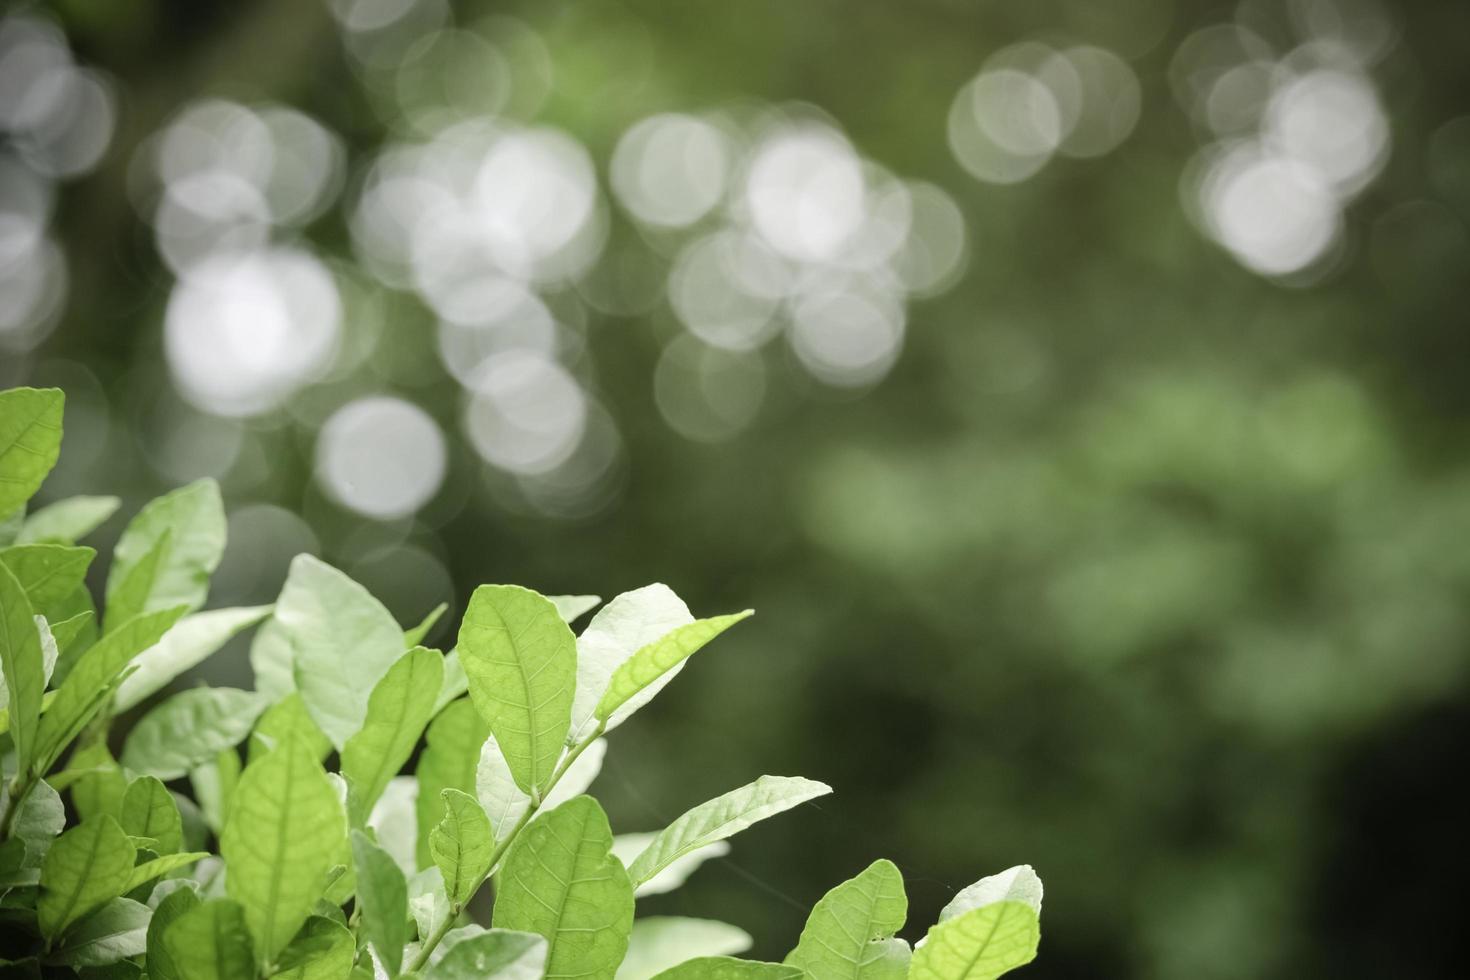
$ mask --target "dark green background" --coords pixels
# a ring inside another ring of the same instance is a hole
[[[512,513],[475,490],[474,456],[460,445],[443,498],[419,523],[378,527],[330,505],[311,484],[311,426],[275,418],[251,425],[249,459],[221,479],[230,508],[269,502],[305,514],[325,556],[368,581],[407,623],[435,600],[392,557],[407,542],[441,558],[462,601],[476,583],[512,581],[550,592],[614,593],[654,580],[670,583],[700,615],[753,606],[759,614],[697,660],[667,694],[617,735],[599,790],[619,830],[652,830],[690,805],[769,771],[823,778],[837,794],[738,838],[732,855],[644,910],[727,918],[757,936],[756,954],[782,955],[822,891],[884,855],[908,876],[913,940],[957,887],[1014,863],[1033,863],[1048,884],[1041,956],[1030,977],[1448,977],[1464,960],[1464,766],[1470,739],[1470,460],[1467,451],[1470,261],[1470,157],[1429,163],[1431,134],[1470,109],[1470,6],[1458,0],[1392,4],[1400,40],[1372,73],[1391,120],[1392,155],[1382,175],[1347,211],[1347,255],[1327,280],[1299,289],[1258,278],[1197,232],[1180,207],[1179,176],[1201,141],[1166,86],[1168,58],[1193,29],[1231,17],[1236,6],[1143,0],[636,2],[462,4],[458,13],[510,12],[540,33],[554,59],[557,86],[538,118],[584,140],[601,169],[623,129],[649,112],[713,108],[737,99],[812,102],[833,115],[865,156],[945,188],[963,208],[971,236],[968,272],[946,295],[913,304],[903,357],[886,381],[856,399],[816,389],[773,347],[769,395],[753,427],[711,447],[682,440],[660,419],[649,378],[673,316],[588,320],[597,395],[621,427],[628,466],[618,501],[595,518],[566,522]],[[167,485],[146,461],[151,418],[170,411],[159,331],[170,279],[123,190],[131,148],[189,100],[209,95],[294,104],[342,134],[359,162],[385,139],[319,0],[66,2],[53,4],[80,59],[115,75],[120,131],[100,171],[63,189],[54,229],[73,267],[68,313],[42,349],[4,365],[0,382],[57,383],[110,418],[86,464],[59,471],[65,492],[124,492],[130,509]],[[1125,51],[1143,86],[1143,119],[1122,148],[1096,161],[1059,160],[1015,187],[980,185],[955,164],[943,136],[950,101],[992,50],[1041,34]],[[437,369],[428,312],[404,299],[362,375],[301,396],[328,409],[357,393],[396,392],[456,430],[457,393]],[[264,563],[215,602],[269,601],[288,555],[255,556],[237,535],[224,570]],[[319,247],[350,260],[340,208],[308,230]],[[1271,31],[1275,4],[1249,3],[1241,13]],[[219,667],[219,678],[241,682],[242,656]]]

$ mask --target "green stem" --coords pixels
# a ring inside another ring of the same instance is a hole
[[[450,913],[435,931],[425,940],[413,961],[404,972],[414,972],[423,968],[427,963],[433,951],[452,927],[459,914],[484,884],[495,872],[499,863],[519,834],[535,815],[547,796],[586,748],[604,733],[606,722],[601,722],[589,736],[568,752],[549,780],[545,792],[530,802],[525,812],[493,851],[486,872],[471,890],[470,898],[463,904],[450,903]]]
[[[18,813],[37,780],[28,773],[23,781],[21,773],[17,773],[11,782],[9,789],[6,810],[0,821],[0,841],[9,840],[15,819]]]

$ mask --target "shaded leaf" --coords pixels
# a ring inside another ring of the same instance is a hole
[[[597,606],[601,601],[600,596],[590,595],[555,595],[546,597],[555,607],[559,615],[569,626],[584,614]]]
[[[404,632],[404,647],[410,649],[421,644],[423,640],[448,608],[448,604],[441,602],[430,611],[418,625]]]
[[[247,923],[247,913],[239,903],[226,899],[212,899],[189,909],[175,919],[163,932],[161,941],[179,980],[256,980],[256,957]]]
[[[153,572],[147,576],[147,589],[138,608],[144,613],[183,605],[188,612],[199,608],[206,598],[209,578],[220,561],[225,544],[226,522],[218,485],[210,478],[195,481],[151,501],[129,522],[115,548],[106,588],[108,630],[114,628],[111,613],[115,593],[144,559],[156,562]],[[166,540],[164,547],[157,551],[160,541]]]
[[[351,971],[356,953],[356,946],[352,933],[342,924],[328,917],[312,916],[292,941],[282,952],[277,961],[277,972],[272,974],[272,980],[345,980]],[[333,908],[339,916],[340,910]]]
[[[126,898],[115,898],[81,921],[68,933],[64,942],[54,950],[51,959],[74,967],[109,965],[145,953],[148,928],[153,913],[146,905]]]
[[[185,886],[170,892],[157,903],[147,931],[146,967],[149,980],[184,980],[163,940],[164,933],[178,919],[202,903],[198,894],[193,888]]]
[[[269,962],[281,951],[304,922],[321,892],[323,877],[336,861],[346,830],[345,814],[337,794],[318,762],[300,742],[290,741],[247,767],[240,779],[220,841],[220,853],[227,865],[226,892],[241,905],[260,959]]]
[[[125,711],[139,703],[217,651],[232,637],[259,622],[271,613],[273,606],[262,606],[218,609],[186,615],[156,643],[138,655],[134,662],[137,669],[121,686],[116,697],[116,711]]]
[[[195,688],[180,692],[161,703],[139,721],[126,740],[121,762],[130,770],[164,779],[180,778],[226,749],[235,746],[247,736],[265,706],[264,698],[253,692],[227,688]]]
[[[504,840],[531,806],[531,799],[517,785],[496,740],[491,736],[486,738],[481,749],[475,777],[476,795],[489,817],[497,839]],[[541,804],[546,808],[552,808],[586,791],[600,771],[607,747],[606,739],[599,739],[587,747],[568,768]]]
[[[207,852],[184,852],[157,857],[138,865],[133,868],[124,891],[129,892],[154,879],[210,856]]]
[[[72,496],[52,503],[33,512],[27,517],[16,538],[16,543],[48,543],[73,544],[106,521],[120,506],[119,498],[111,496]]]
[[[80,818],[84,820],[103,814],[119,817],[128,786],[127,777],[111,754],[105,741],[98,740],[79,746],[68,759],[68,772],[81,773],[71,784],[71,798]]]
[[[363,936],[373,948],[391,976],[400,973],[403,950],[409,939],[407,881],[401,869],[391,856],[360,831],[352,830],[352,847],[357,877],[357,900],[361,907],[361,927]]]
[[[37,911],[41,934],[49,943],[64,932],[69,925],[125,892],[135,862],[135,849],[116,820],[105,814],[90,820],[86,820],[62,834],[51,847],[42,866]]]
[[[341,771],[349,786],[349,817],[354,826],[360,826],[388,782],[406,763],[430,719],[442,678],[442,654],[423,647],[417,647],[399,658],[373,689],[362,728],[348,740],[342,751]]]
[[[751,946],[751,937],[742,929],[719,921],[672,916],[651,916],[634,920],[627,954],[617,973],[617,980],[645,980],[676,965],[697,957],[727,956],[743,952]]]
[[[470,794],[476,791],[476,769],[481,748],[489,735],[489,727],[467,699],[450,702],[431,722],[426,732],[426,745],[419,758],[416,769],[418,792],[416,800],[416,867],[429,868],[433,860],[429,847],[429,835],[442,813],[441,791],[453,788]]]
[[[684,854],[635,889],[635,897],[641,897],[667,893],[679,887],[706,861],[723,857],[729,853],[730,845],[724,841],[717,841]],[[627,866],[652,843],[657,834],[653,832],[621,834],[614,837],[613,853]]]
[[[130,836],[151,838],[157,841],[157,853],[172,854],[183,848],[183,831],[181,814],[173,796],[158,778],[145,775],[135,779],[128,785],[121,802],[119,818],[120,825]]]
[[[799,980],[803,975],[799,968],[782,964],[743,960],[720,956],[700,958],[684,962],[657,975],[657,980]]]
[[[425,980],[480,980],[491,977],[497,980],[539,980],[544,976],[553,976],[547,970],[548,943],[541,935],[498,929],[492,929],[465,938],[457,942],[423,974]]]

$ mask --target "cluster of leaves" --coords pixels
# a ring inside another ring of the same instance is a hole
[[[4,782],[0,814],[0,970],[7,976],[73,975],[161,980],[329,980],[583,977],[595,980],[673,978],[984,980],[1032,960],[1038,941],[1041,881],[1024,865],[982,880],[959,894],[915,949],[897,935],[908,913],[901,873],[881,860],[821,898],[784,963],[734,959],[750,938],[727,924],[676,917],[634,918],[636,897],[671,890],[747,826],[830,791],[806,778],[768,776],[693,808],[657,833],[613,835],[602,807],[585,793],[606,753],[606,735],[669,683],[690,656],[750,613],[696,620],[668,588],[654,584],[610,600],[577,636],[569,625],[600,604],[591,596],[547,597],[516,586],[485,585],[474,591],[450,653],[421,645],[443,608],[407,631],[359,584],[312,556],[297,557],[273,606],[199,612],[225,543],[225,521],[217,487],[202,480],[149,503],[128,525],[116,547],[99,616],[83,579],[96,552],[76,543],[117,509],[116,498],[71,498],[27,514],[26,505],[58,458],[63,398],[55,389],[0,392],[0,527],[0,649]],[[149,698],[243,630],[258,625],[250,650],[256,690],[190,688],[162,699],[127,733],[119,759],[110,752],[109,720]],[[473,920],[468,906],[482,893],[494,895],[489,928]]]

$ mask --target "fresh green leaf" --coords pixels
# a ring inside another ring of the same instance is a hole
[[[147,944],[146,967],[149,980],[186,980],[179,971],[163,939],[165,932],[177,920],[202,903],[196,890],[186,885],[170,892],[157,903],[147,930]]]
[[[130,660],[140,652],[156,643],[183,614],[184,606],[139,615],[104,636],[79,659],[58,690],[56,700],[42,718],[37,739],[39,758],[46,762],[53,761],[112,693],[111,689]]]
[[[446,892],[442,874],[437,866],[431,866],[408,878],[408,906],[419,937],[426,937],[437,933],[454,913]],[[443,953],[452,935],[462,939],[465,934],[457,930],[450,930],[436,952]],[[477,930],[483,927],[473,926]]]
[[[306,747],[292,739],[246,768],[237,787],[220,843],[220,854],[228,865],[226,892],[243,907],[259,959],[268,963],[282,950],[307,918],[321,892],[322,879],[335,862],[347,828],[341,801],[322,768]]]
[[[368,819],[368,827],[384,850],[390,854],[407,876],[416,873],[416,827],[415,800],[419,789],[411,776],[397,776],[390,780]]]
[[[798,777],[762,776],[754,782],[698,806],[685,813],[657,835],[647,849],[637,857],[629,867],[629,873],[635,885],[649,881],[660,871],[681,857],[718,840],[723,840],[756,823],[814,798],[831,793],[831,788],[822,783]]]
[[[271,975],[271,980],[345,980],[351,970],[356,952],[356,945],[352,933],[343,925],[328,917],[312,916],[292,941],[282,952],[277,961],[277,971]],[[339,916],[341,911],[334,908]]]
[[[18,537],[22,529],[26,516],[25,506],[21,505],[7,513],[0,512],[0,547],[7,547],[12,544],[17,543]]]
[[[719,921],[671,916],[651,916],[634,920],[627,954],[617,973],[617,980],[645,980],[681,963],[697,957],[725,956],[740,953],[750,948],[752,939],[743,929]]]
[[[130,770],[167,780],[181,777],[226,749],[235,746],[247,736],[265,707],[265,700],[257,693],[227,688],[194,688],[179,693],[161,703],[141,719],[127,737],[121,762]]]
[[[900,870],[889,861],[879,860],[855,877],[833,888],[816,904],[803,929],[797,946],[785,961],[796,966],[811,980],[900,980],[907,975],[909,948],[903,940],[894,938],[907,917],[907,900]]]
[[[54,950],[51,960],[74,967],[104,966],[145,953],[148,927],[153,913],[146,905],[126,898],[114,898],[80,922],[68,932],[64,942]]]
[[[30,869],[39,869],[56,836],[65,828],[65,808],[56,790],[43,780],[37,782],[21,803],[12,825],[13,838],[22,845],[24,851],[20,867]],[[0,789],[0,813],[8,810],[10,803],[9,785],[2,785]]]
[[[687,853],[674,861],[653,877],[636,888],[635,897],[640,898],[669,892],[678,888],[706,861],[723,857],[729,853],[730,845],[724,841],[717,841]],[[612,852],[627,866],[652,843],[657,834],[653,832],[615,835]]]
[[[61,444],[64,395],[59,389],[16,388],[0,392],[0,515],[9,514],[21,507],[36,493],[56,462]]]
[[[400,657],[373,689],[362,728],[348,740],[341,753],[341,771],[349,786],[349,818],[354,826],[361,826],[387,783],[406,763],[429,721],[442,678],[442,654],[423,647],[417,647]]]
[[[110,577],[104,619],[104,630],[108,629],[146,611],[156,584],[165,570],[165,563],[171,551],[172,530],[165,527],[151,545],[113,586],[114,579]]]
[[[454,700],[468,693],[468,679],[465,674],[457,650],[452,650],[444,657],[444,679],[434,709],[436,714]]]
[[[307,554],[294,558],[271,621],[258,633],[250,657],[256,670],[257,688],[273,697],[282,696],[293,687],[300,691],[310,715],[339,750],[362,726],[373,687],[403,654],[403,632],[386,609],[362,587],[341,572]],[[291,678],[295,681],[282,682],[282,662]]]
[[[74,647],[86,637],[83,649],[95,638],[95,613],[89,609],[84,609],[59,621],[48,623],[59,652],[57,664],[58,673],[53,679],[59,682],[63,678],[59,672],[61,666],[73,652]],[[74,598],[68,601],[69,606],[74,605]],[[80,590],[84,596],[86,590]]]
[[[547,975],[612,980],[626,950],[633,919],[633,887],[622,864],[611,854],[612,835],[605,815],[594,799],[581,795],[535,818],[516,838],[497,881],[498,891],[493,916],[494,927],[536,933],[548,940]]]
[[[909,976],[917,980],[990,980],[1034,960],[1039,942],[1039,920],[1035,911],[1027,904],[1015,901],[999,901],[969,911],[933,926],[913,953]]]
[[[124,891],[129,892],[152,880],[199,861],[204,858],[210,856],[207,852],[183,852],[158,857],[135,866],[131,873]]]
[[[256,955],[248,925],[248,912],[237,902],[226,899],[214,899],[190,908],[173,921],[162,933],[163,946],[177,976],[182,980],[256,980]]]
[[[57,621],[68,618],[67,604],[73,592],[83,586],[87,570],[96,554],[94,549],[87,547],[72,547],[55,544],[17,545],[0,550],[0,562],[9,568],[25,591],[35,614]]]
[[[116,697],[116,711],[126,711],[164,687],[181,674],[202,662],[238,633],[256,624],[269,615],[273,607],[263,606],[211,610],[185,616],[156,643],[138,655],[134,662],[137,669],[123,684]]]
[[[597,613],[577,640],[577,677],[569,744],[575,744],[588,736],[598,723],[594,713],[616,670],[641,649],[669,634],[673,630],[694,621],[684,602],[668,586],[653,584],[615,597]],[[668,676],[677,671],[677,665]]]
[[[358,887],[357,900],[361,907],[362,933],[392,977],[400,973],[404,945],[409,941],[407,884],[404,874],[394,859],[360,831],[352,830],[352,844]]]
[[[416,850],[416,867],[428,868],[433,860],[429,847],[429,836],[442,812],[441,794],[446,788],[474,794],[476,787],[476,768],[481,747],[489,736],[489,727],[467,699],[452,701],[433,720],[427,728],[425,747],[419,757],[416,770],[418,789],[415,802],[417,835]]]
[[[476,770],[475,787],[477,797],[489,817],[497,839],[506,838],[530,807],[532,800],[517,786],[509,766],[494,737],[490,736],[483,742]],[[542,806],[552,808],[586,791],[600,771],[607,747],[606,739],[599,739],[587,747],[570,766],[547,795]]]
[[[423,640],[448,608],[448,604],[441,602],[430,611],[418,625],[404,632],[404,647],[410,649],[421,644]]]
[[[471,699],[492,730],[519,788],[537,800],[545,792],[560,758],[569,727],[576,675],[576,640],[551,603],[536,592],[513,586],[480,586],[472,596],[459,633],[458,652],[468,678]]]
[[[190,771],[189,780],[205,823],[217,833],[221,832],[227,821],[231,802],[241,774],[241,764],[238,752],[233,748],[227,748],[219,753],[211,760]]]
[[[488,818],[476,798],[456,789],[445,789],[442,793],[444,817],[430,833],[430,846],[434,861],[442,873],[448,897],[459,907],[466,903],[488,873],[496,842]]]
[[[716,956],[690,960],[657,974],[656,980],[801,980],[803,975],[800,969],[782,964],[743,960],[728,957]]]
[[[135,849],[116,820],[105,814],[81,823],[62,834],[48,852],[42,867],[37,905],[38,922],[43,937],[50,944],[73,923],[126,891],[135,860]]]
[[[540,980],[544,976],[554,976],[547,973],[548,943],[541,935],[498,929],[491,929],[463,939],[456,943],[424,973],[424,980],[480,980],[492,977],[496,980]]]
[[[172,854],[183,849],[183,831],[181,814],[173,796],[157,777],[145,775],[134,779],[127,787],[121,803],[119,821],[122,827],[130,836],[152,838],[158,842],[158,854]]]
[[[106,589],[108,630],[114,628],[111,613],[115,591],[166,537],[167,543],[156,557],[157,565],[148,580],[140,611],[150,612],[182,605],[188,612],[199,608],[206,598],[209,578],[219,563],[225,545],[226,522],[218,486],[212,479],[201,479],[151,501],[129,522],[116,546]]]
[[[19,772],[28,771],[40,756],[41,707],[45,684],[44,656],[32,606],[22,586],[8,567],[0,566],[0,667],[8,694],[10,732],[17,758],[16,767]]]
[[[60,500],[39,509],[28,516],[16,539],[17,544],[42,543],[73,544],[106,521],[120,506],[119,498],[111,496],[75,496]]]
[[[103,814],[119,817],[128,786],[127,776],[112,755],[105,741],[98,739],[77,747],[68,761],[68,772],[82,773],[71,783],[71,798],[80,818],[84,820]]]
[[[733,625],[752,615],[751,610],[740,613],[700,620],[675,629],[656,641],[640,649],[616,669],[594,711],[597,720],[606,722],[608,728],[614,727],[649,699],[668,682],[686,659]]]
[[[943,922],[972,910],[1000,901],[1015,901],[1028,905],[1040,916],[1044,889],[1041,880],[1030,865],[1019,865],[994,875],[988,876],[961,890],[941,911],[938,922]]]
[[[299,692],[292,691],[265,711],[259,719],[249,740],[248,757],[252,761],[260,755],[270,751],[284,740],[293,737],[301,740],[320,762],[332,751],[332,745],[307,712]]]

